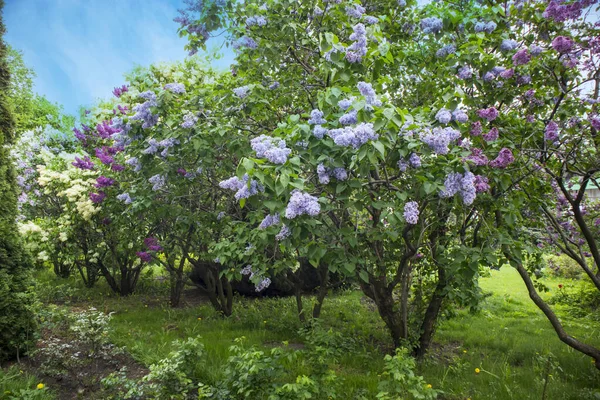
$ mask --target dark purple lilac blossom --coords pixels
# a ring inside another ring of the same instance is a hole
[[[554,142],[558,140],[559,136],[558,134],[559,130],[559,126],[554,121],[550,121],[547,125],[545,129],[544,135],[544,139],[547,141]]]
[[[115,183],[114,179],[109,178],[104,176],[99,176],[96,180],[97,182],[94,186],[97,188],[103,188],[113,186]]]
[[[515,66],[524,65],[530,62],[531,60],[531,55],[528,50],[529,49],[525,48],[518,51],[513,55],[512,59]]]
[[[163,247],[159,245],[158,239],[154,237],[148,237],[144,239],[144,244],[150,251],[159,252],[163,250]]]
[[[112,164],[114,162],[114,158],[112,157],[110,153],[109,148],[104,147],[95,149],[95,154],[96,156],[103,164],[108,165]]]
[[[483,150],[479,148],[472,148],[471,150],[471,154],[464,159],[467,161],[469,161],[473,163],[477,166],[483,166],[488,165],[489,161],[488,159],[483,152]]]
[[[152,261],[152,256],[150,253],[141,251],[140,252],[136,252],[136,255],[139,257],[142,262],[148,263]]]
[[[488,132],[488,133],[482,136],[483,139],[488,142],[492,142],[498,139],[499,135],[499,133],[498,128],[494,127]]]
[[[482,109],[477,112],[479,116],[480,117],[489,121],[493,121],[497,118],[499,114],[498,110],[494,107],[491,107],[487,109]]]
[[[480,175],[476,175],[474,185],[477,193],[487,192],[490,188],[488,178]]]
[[[75,157],[75,161],[71,164],[75,167],[84,170],[93,170],[94,168],[94,164],[91,160],[89,156],[85,156],[83,157],[85,158],[81,159],[79,157]]]
[[[490,166],[496,168],[503,169],[505,168],[513,162],[514,162],[514,157],[511,150],[507,148],[502,148],[504,149],[501,149],[497,157],[489,163]]]
[[[90,199],[93,203],[98,204],[102,202],[106,197],[106,194],[102,191],[97,192],[99,193],[90,193]]]
[[[552,46],[557,52],[561,53],[565,53],[569,52],[573,48],[574,44],[573,40],[567,37],[563,36],[557,36],[552,42]]]
[[[115,97],[120,98],[124,92],[125,93],[128,92],[128,86],[124,85],[120,87],[115,87],[112,92]],[[89,114],[86,109],[86,115]]]
[[[502,79],[509,79],[513,77],[514,75],[514,69],[510,68],[511,69],[507,69],[501,72],[499,75]]]
[[[292,195],[286,209],[285,217],[288,219],[293,219],[299,216],[303,215],[316,216],[320,211],[320,206],[317,198],[306,193],[304,193],[296,189],[292,193]]]

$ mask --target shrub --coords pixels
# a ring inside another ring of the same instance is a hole
[[[569,279],[580,279],[582,275],[583,271],[580,265],[571,258],[563,254],[557,255],[548,255],[546,258],[549,270],[553,276]]]

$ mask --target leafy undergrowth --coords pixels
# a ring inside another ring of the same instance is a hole
[[[541,399],[545,387],[545,399],[597,399],[600,395],[600,375],[588,358],[572,351],[559,341],[547,320],[529,299],[520,278],[513,269],[506,267],[481,280],[481,288],[488,293],[480,312],[473,314],[463,310],[455,318],[443,321],[438,329],[432,351],[416,368],[432,389],[441,391],[439,399]],[[140,377],[146,370],[140,366],[164,365],[184,341],[191,337],[203,345],[201,366],[196,373],[199,380],[208,388],[214,388],[227,380],[227,366],[237,339],[243,337],[244,348],[264,353],[264,357],[273,357],[273,349],[285,349],[288,358],[295,354],[297,361],[285,364],[286,378],[307,375],[309,355],[305,348],[314,348],[314,339],[308,338],[297,318],[294,299],[237,299],[233,316],[225,319],[216,314],[208,304],[200,302],[191,291],[186,296],[188,306],[177,309],[166,307],[166,294],[150,283],[142,294],[123,299],[105,295],[102,287],[90,290],[63,283],[68,288],[58,300],[62,309],[79,310],[92,306],[112,315],[106,340],[117,349],[123,348],[127,354],[114,355],[118,361],[103,370],[108,373],[126,365],[126,376],[115,380],[122,383]],[[337,356],[326,360],[326,368],[336,375],[338,399],[375,399],[381,388],[382,374],[392,361],[384,361],[384,355],[391,353],[387,332],[373,308],[358,291],[346,291],[332,295],[326,300],[320,325],[322,348],[343,348]],[[0,388],[14,393],[25,386],[35,392],[35,383],[44,382],[47,386],[36,394],[47,396],[54,393],[61,398],[65,385],[72,390],[78,385],[47,379],[37,365],[37,379],[29,375],[35,368],[26,369],[26,374],[11,378],[16,369],[4,370],[0,378]],[[597,319],[569,313],[569,308],[558,306],[563,323],[572,335],[591,344],[600,345],[600,326]],[[570,286],[574,290],[580,283],[563,279],[549,278],[544,281],[550,290],[543,295],[549,300]],[[99,390],[99,377],[95,378],[86,390]],[[103,398],[92,391],[82,398]]]

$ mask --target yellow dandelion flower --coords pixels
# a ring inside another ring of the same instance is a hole
[[[467,351],[468,350],[463,350],[463,354],[464,352],[466,355]]]
[[[42,383],[38,383],[37,388],[37,389],[42,390],[40,389],[44,389],[45,385]]]
[[[427,388],[431,389],[432,387],[432,385],[431,384],[427,384]]]
[[[478,374],[482,371],[478,368],[475,368],[475,373]]]

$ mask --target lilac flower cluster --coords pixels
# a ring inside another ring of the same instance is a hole
[[[313,134],[316,138],[321,139],[325,136],[324,135],[328,133],[328,130],[320,125],[316,125],[313,130]]]
[[[352,110],[347,113],[343,115],[339,118],[339,122],[343,125],[352,125],[358,123],[357,110]]]
[[[97,192],[99,193],[90,193],[90,199],[94,204],[98,204],[102,202],[106,197],[106,194],[102,191]]]
[[[464,174],[456,173],[450,173],[446,178],[444,185],[445,185],[445,189],[440,192],[440,196],[445,198],[454,196],[458,193],[462,198],[465,205],[469,205],[472,204],[476,196],[475,177],[473,173],[469,172],[465,172]]]
[[[179,83],[169,83],[164,86],[164,89],[176,94],[182,94],[186,92],[185,86],[183,84]]]
[[[367,54],[367,44],[366,27],[361,23],[354,25],[353,32],[348,39],[355,41],[346,49],[346,58],[349,62],[354,63],[361,62],[363,57]]]
[[[325,167],[322,163],[318,165],[317,170],[318,179],[321,184],[328,184],[330,181],[330,177],[333,175],[334,178],[339,181],[344,181],[348,179],[348,174],[345,168],[339,167],[332,169]]]
[[[112,92],[115,97],[120,98],[122,94],[128,92],[128,86],[124,85],[120,87],[115,87]]]
[[[316,216],[320,211],[320,206],[317,198],[306,193],[304,193],[296,189],[292,193],[292,195],[287,206],[286,211],[285,217],[288,219],[293,219],[304,214],[312,216]]]
[[[100,176],[96,179],[97,183],[95,185],[96,188],[102,188],[109,187],[115,184],[115,180],[104,176]]]
[[[448,44],[439,49],[436,53],[436,57],[440,58],[444,58],[451,54],[454,54],[456,51],[456,45],[452,44]]]
[[[497,25],[495,22],[491,21],[487,22],[487,23],[480,21],[475,24],[474,29],[475,33],[485,32],[489,34],[490,34],[496,29]]]
[[[554,142],[558,140],[559,136],[558,134],[559,130],[559,126],[554,121],[550,121],[547,125],[545,129],[544,135],[544,139],[547,141]]]
[[[330,175],[327,168],[321,163],[320,163],[317,168],[317,172],[319,183],[324,184],[328,184],[330,181]]]
[[[107,139],[111,137],[113,134],[121,132],[120,131],[120,129],[114,126],[111,126],[112,122],[113,121],[106,121],[106,120],[101,123],[97,124],[96,128],[98,136],[103,139]]]
[[[515,66],[524,65],[530,62],[531,60],[531,55],[528,50],[529,49],[525,48],[518,51],[513,55],[512,59]]]
[[[260,292],[269,287],[271,283],[270,277],[269,279],[268,277],[260,281],[258,285],[256,285],[256,289],[255,287],[256,292]]]
[[[291,231],[289,227],[287,225],[283,224],[279,232],[275,237],[276,240],[279,241],[283,240],[287,238],[291,235]]]
[[[132,203],[132,199],[129,194],[130,193],[124,193],[117,195],[117,199],[125,204],[130,204]]]
[[[351,146],[356,149],[358,148],[370,140],[377,140],[380,136],[374,132],[373,123],[362,123],[353,128],[349,127],[329,130],[327,134],[332,138],[337,145],[342,146]]]
[[[530,48],[530,54],[535,57],[539,55],[543,52],[543,48],[537,45],[531,45]]]
[[[91,160],[89,156],[85,156],[83,157],[85,158],[81,159],[79,157],[75,157],[75,161],[71,164],[75,167],[84,170],[93,170],[94,168],[94,164]]]
[[[275,90],[280,87],[280,83],[277,81],[276,81],[272,83],[269,87],[270,90]]]
[[[419,214],[418,203],[415,201],[410,201],[405,204],[404,209],[404,214],[403,214],[405,219],[408,224],[415,225],[418,223]]]
[[[500,46],[500,50],[503,51],[511,51],[515,49],[518,45],[518,44],[519,43],[512,39],[504,39],[501,44]]]
[[[114,162],[114,158],[111,156],[115,154],[115,153],[112,148],[106,147],[101,147],[103,148],[99,148],[95,149],[95,154],[96,156],[103,164],[108,165],[112,164]]]
[[[240,87],[233,89],[234,94],[241,99],[243,99],[247,97],[249,93],[250,89],[250,87],[248,86],[243,86],[241,87]]]
[[[353,98],[349,98],[351,99],[344,99],[339,101],[338,103],[338,107],[342,110],[344,111],[351,107],[353,102]]]
[[[221,188],[231,190],[236,192],[234,196],[236,200],[245,199],[250,197],[256,194],[260,191],[264,191],[264,188],[255,180],[251,180],[248,184],[249,177],[246,173],[241,180],[235,176],[226,180],[220,182],[219,185]]]
[[[487,192],[490,188],[488,178],[480,175],[476,175],[475,178],[474,185],[477,193]]]
[[[226,215],[226,213],[222,211],[217,214],[217,220],[219,221],[223,219]]]
[[[136,254],[140,259],[143,263],[144,262],[148,263],[152,261],[152,255],[147,252],[139,251],[141,252],[136,252]]]
[[[285,140],[280,140],[265,135],[261,135],[251,140],[251,147],[256,153],[257,158],[265,158],[275,164],[284,164],[291,153],[291,149],[287,148]]]
[[[476,166],[484,166],[488,164],[489,162],[488,158],[484,154],[482,149],[478,148],[472,148],[471,150],[471,154],[464,159],[467,161],[473,162]]]
[[[464,110],[458,108],[454,110],[452,114],[452,118],[456,121],[460,123],[464,123],[467,122],[469,118],[467,114]]]
[[[498,139],[499,135],[499,132],[497,128],[495,127],[493,127],[488,133],[482,136],[483,139],[488,142],[492,142]]]
[[[501,169],[505,168],[513,162],[514,162],[514,157],[511,150],[507,148],[502,148],[504,149],[501,149],[496,159],[493,160],[488,164],[492,167]]]
[[[551,0],[542,15],[545,18],[552,19],[558,22],[563,22],[569,20],[573,20],[577,19],[581,16],[582,10],[588,7],[596,1],[592,0],[582,0],[574,1],[566,5],[564,0]]]
[[[499,73],[499,77],[503,78],[504,79],[509,79],[513,77],[514,75],[514,69],[510,68]],[[514,60],[514,57],[513,58]]]
[[[190,112],[189,112],[185,114],[183,118],[184,122],[180,125],[182,128],[187,129],[194,127],[198,120],[198,117],[194,114]]]
[[[134,106],[132,110],[136,113],[129,119],[134,120],[139,120],[143,121],[142,128],[145,129],[149,128],[155,125],[158,121],[159,115],[157,114],[152,114],[151,109],[152,107],[156,107],[158,105],[156,95],[151,91],[147,91],[140,94],[138,96],[147,100],[144,103]]]
[[[240,272],[242,275],[247,276],[252,275],[253,273],[252,269],[252,265],[247,265],[247,266],[243,268]]]
[[[420,21],[420,25],[423,32],[423,33],[427,34],[432,33],[439,33],[443,28],[443,22],[440,18],[434,17],[428,17],[430,18],[425,18]]]
[[[125,164],[132,166],[134,168],[134,172],[138,172],[140,171],[142,167],[140,162],[138,158],[137,157],[133,157],[124,162],[126,163]]]
[[[255,49],[259,46],[258,45],[255,40],[250,37],[246,36],[243,36],[233,43],[232,46],[235,49],[239,49],[243,47],[246,47],[251,49]]]
[[[569,52],[573,48],[574,44],[573,40],[567,37],[563,36],[557,36],[552,42],[552,46],[557,52],[561,53],[565,53]]]
[[[259,229],[265,229],[269,227],[274,225],[278,225],[280,222],[280,217],[278,213],[277,213],[273,215],[267,215],[261,222],[259,226]]]
[[[365,97],[366,103],[367,105],[372,106],[381,107],[382,103],[377,97],[375,90],[373,88],[371,83],[361,81],[357,85],[357,89],[358,87],[360,93]],[[348,105],[346,109],[350,106]],[[346,103],[343,104],[346,105]],[[351,105],[351,100],[350,103]]]
[[[323,117],[324,113],[317,109],[315,109],[311,111],[310,118],[308,121],[309,124],[314,125],[318,125],[323,124],[327,122]]]
[[[165,176],[158,174],[155,175],[148,179],[148,182],[152,184],[152,190],[155,191],[161,190],[165,185],[166,184],[166,180]]]
[[[370,24],[368,25],[373,25],[379,22],[378,18],[371,16],[365,15],[363,19],[365,23]]]
[[[437,113],[435,117],[435,118],[439,123],[444,124],[449,124],[452,119],[452,114],[449,109],[441,108]]]
[[[460,138],[460,132],[450,127],[442,128],[437,127],[433,129],[433,132],[429,131],[425,131],[421,133],[421,140],[425,143],[437,154],[447,154],[449,151],[449,144],[454,141]]]
[[[247,27],[256,26],[262,27],[267,25],[267,19],[263,16],[252,16],[247,18],[246,19],[246,25]]]
[[[460,68],[457,75],[459,78],[464,80],[472,78],[473,74],[473,71],[471,67],[467,66],[464,66]]]
[[[491,107],[487,109],[482,109],[477,112],[479,116],[480,117],[489,121],[493,121],[497,118],[499,114],[498,110],[494,107]]]
[[[144,244],[148,250],[156,252],[159,252],[163,250],[163,247],[158,243],[158,239],[154,237],[148,237],[144,239]]]
[[[358,4],[354,4],[351,6],[346,7],[346,13],[349,17],[354,18],[360,19],[362,17],[366,10],[365,8]]]

